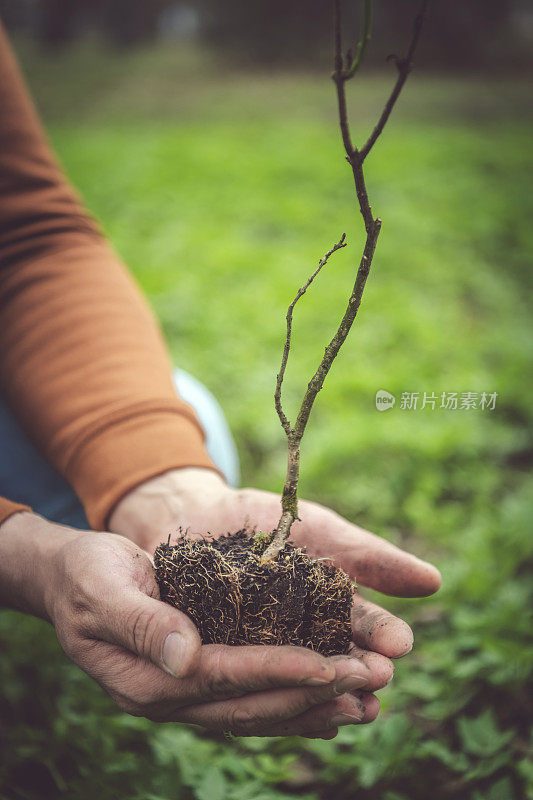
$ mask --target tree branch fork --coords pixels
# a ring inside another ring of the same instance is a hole
[[[351,293],[343,317],[306,389],[299,412],[292,426],[282,406],[281,392],[291,345],[293,313],[296,305],[333,254],[347,245],[345,233],[320,259],[316,268],[289,305],[286,316],[286,334],[280,369],[277,375],[274,399],[276,411],[288,441],[287,473],[282,495],[282,513],[277,527],[261,558],[263,564],[275,559],[285,546],[292,524],[298,517],[298,487],[300,463],[300,445],[316,398],[335,359],[348,335],[357,315],[372,262],[381,228],[381,219],[373,216],[368,196],[363,168],[364,163],[384,128],[412,67],[413,58],[423,25],[429,0],[422,0],[421,8],[414,21],[411,40],[406,55],[402,58],[395,55],[389,57],[396,65],[398,77],[374,129],[363,146],[359,149],[353,144],[349,127],[345,89],[347,81],[353,78],[361,63],[371,35],[373,0],[363,0],[363,17],[362,34],[354,57],[350,49],[343,57],[342,32],[342,0],[334,0],[334,22],[335,48],[333,80],[336,87],[340,130],[347,160],[352,169],[357,199],[366,232],[366,240]]]

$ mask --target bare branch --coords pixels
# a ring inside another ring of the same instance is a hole
[[[365,225],[366,237],[364,249],[345,312],[337,330],[325,349],[323,357],[309,383],[293,428],[283,411],[281,403],[281,389],[290,350],[293,311],[296,304],[333,252],[345,245],[345,236],[321,259],[316,270],[298,292],[287,311],[287,331],[280,371],[277,377],[275,396],[276,409],[288,441],[287,475],[282,494],[282,514],[271,542],[264,552],[261,559],[263,563],[271,561],[281,552],[290,533],[291,525],[298,516],[298,488],[300,457],[300,445],[316,398],[356,318],[372,262],[381,227],[381,218],[374,218],[368,197],[363,169],[363,163],[382,131],[411,69],[413,56],[418,42],[429,0],[423,0],[421,9],[415,20],[412,40],[404,59],[395,58],[399,74],[397,82],[373,132],[362,149],[358,150],[352,143],[349,127],[345,91],[345,84],[353,75],[361,63],[370,34],[372,18],[372,0],[365,0],[363,32],[354,60],[348,55],[349,68],[345,71],[342,50],[342,27],[341,10],[342,0],[334,0],[335,57],[333,79],[336,85],[340,128],[347,160],[352,168],[359,207]]]
[[[341,4],[342,0],[334,0],[334,25],[335,47],[335,55],[334,68],[336,72],[342,72],[344,64],[343,65],[342,46],[342,15]]]
[[[304,295],[310,285],[321,270],[325,265],[333,253],[346,246],[346,234],[343,233],[339,241],[329,250],[325,254],[319,261],[316,269],[300,289],[291,303],[288,308],[286,316],[286,340],[284,346],[280,370],[277,376],[275,393],[274,397],[276,410],[284,431],[288,436],[291,430],[291,426],[289,421],[283,410],[281,400],[281,390],[290,350],[292,330],[292,321],[294,308],[299,299]]]
[[[342,138],[348,161],[352,158],[355,149],[352,143],[348,122],[345,89],[346,75],[343,68],[342,45],[342,15],[341,0],[335,0],[334,6],[335,28],[335,48],[334,71],[332,77],[336,85],[339,114],[339,120]]]
[[[352,78],[363,61],[367,46],[371,38],[372,25],[373,19],[373,0],[364,0],[363,19],[363,31],[357,47],[355,56],[351,64],[348,68],[346,75],[347,79]]]
[[[413,58],[420,36],[425,19],[429,0],[423,0],[420,10],[414,21],[413,30],[411,41],[404,59],[396,56],[390,56],[388,60],[394,60],[398,71],[398,77],[390,96],[376,125],[367,141],[360,151],[361,161],[364,161],[382,132],[394,107],[412,67]]]
[[[298,415],[294,427],[294,433],[296,438],[301,441],[316,397],[322,386],[334,360],[338,354],[352,326],[358,311],[369,272],[381,226],[381,221],[378,217],[374,222],[373,229],[368,236],[356,276],[355,282],[344,315],[338,328],[330,342],[325,349],[324,356],[309,383]]]
[[[346,82],[351,76],[343,69],[342,46],[342,7],[341,0],[335,0],[334,7],[335,39],[335,69],[332,76],[336,86],[339,120],[340,129],[347,160],[352,167],[359,206],[364,222],[367,236],[372,229],[374,221],[370,205],[368,199],[362,167],[362,161],[358,149],[353,145],[349,127],[345,89]],[[369,8],[365,3],[365,17],[364,28],[371,24],[372,2]]]
[[[359,207],[364,223],[367,236],[371,235],[375,222],[369,201],[367,192],[365,179],[362,166],[362,161],[359,153],[355,152],[349,162],[352,168]]]

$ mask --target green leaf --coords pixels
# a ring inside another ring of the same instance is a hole
[[[447,767],[455,772],[465,772],[470,768],[470,763],[466,755],[462,752],[458,753],[450,749],[443,740],[432,740],[422,743],[418,754],[424,756],[429,756],[435,758]]]
[[[207,770],[197,786],[194,789],[194,793],[197,800],[222,800],[226,797],[227,783],[224,773],[215,765],[211,765]]]
[[[509,777],[504,777],[482,792],[475,792],[471,800],[515,800],[516,796],[514,792],[512,782]]]
[[[487,709],[475,718],[461,717],[457,722],[457,727],[464,749],[471,754],[483,757],[488,757],[493,755],[503,748],[513,737],[513,731],[500,732],[492,709]]]
[[[525,789],[527,800],[533,800],[533,758],[530,757],[522,759],[518,764],[518,771],[525,783]]]

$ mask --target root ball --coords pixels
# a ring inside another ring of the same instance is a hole
[[[188,615],[197,626],[204,644],[217,643],[232,645],[294,645],[308,647],[328,656],[347,652],[351,639],[352,582],[346,573],[326,562],[313,560],[301,550],[288,543],[275,561],[261,565],[257,544],[244,529],[216,539],[189,540],[182,534],[175,545],[163,544],[156,549],[154,561],[161,598]]]

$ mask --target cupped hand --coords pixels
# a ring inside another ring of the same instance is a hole
[[[170,471],[143,484],[125,496],[115,509],[110,521],[110,529],[129,537],[150,552],[160,543],[180,528],[192,537],[204,535],[208,532],[215,536],[245,528],[269,531],[276,526],[280,513],[280,496],[256,489],[231,489],[215,471],[193,468]],[[347,521],[332,511],[316,503],[299,501],[299,520],[291,528],[291,540],[315,558],[330,558],[362,586],[366,586],[386,594],[404,597],[417,597],[431,595],[440,587],[440,574],[435,567],[402,550],[383,539]],[[392,677],[393,666],[389,659],[401,657],[411,650],[413,642],[413,633],[406,623],[363,597],[356,591],[352,610],[354,654],[380,676],[378,681],[381,685]]]
[[[378,702],[369,692],[388,679],[379,667],[349,656],[326,658],[305,648],[260,646],[240,647],[201,644],[197,630],[187,616],[160,600],[151,559],[143,550],[125,538],[111,534],[77,532],[48,524],[50,529],[65,537],[46,572],[45,613],[54,625],[60,642],[67,655],[110,694],[121,710],[157,721],[178,721],[197,724],[216,731],[229,730],[238,735],[271,736],[292,735],[332,738],[340,725],[372,721],[378,713]]]

